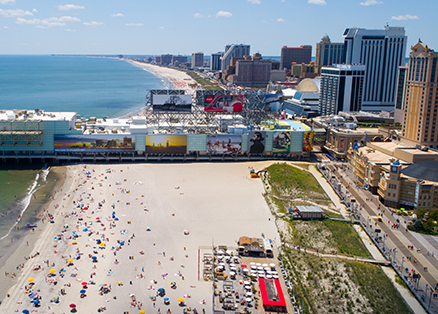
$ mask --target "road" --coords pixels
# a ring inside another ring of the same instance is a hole
[[[330,173],[329,177],[335,175],[337,180],[341,183],[345,190],[345,198],[349,193],[363,208],[357,212],[362,218],[363,223],[370,228],[372,235],[376,237],[383,235],[375,232],[375,229],[379,229],[388,236],[383,238],[382,246],[393,249],[387,249],[386,253],[390,255],[391,259],[395,259],[400,268],[402,273],[406,276],[414,268],[421,276],[418,293],[423,295],[427,305],[431,301],[431,313],[438,313],[438,300],[434,299],[430,300],[430,287],[435,287],[438,282],[436,278],[438,277],[438,260],[430,254],[420,241],[412,235],[411,231],[406,232],[406,225],[402,216],[393,216],[392,212],[388,209],[381,210],[380,208],[386,208],[376,199],[376,195],[372,195],[369,191],[364,191],[356,189],[354,182],[348,175],[346,171],[340,171],[333,165],[329,163],[328,170]],[[382,222],[376,221],[369,216],[382,216]],[[392,228],[393,224],[397,224],[397,219],[400,220],[400,228]],[[409,249],[408,246],[413,246],[415,249]],[[408,267],[408,273],[404,270]],[[427,283],[426,287],[423,283]]]

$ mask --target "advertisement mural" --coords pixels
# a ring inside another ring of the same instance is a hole
[[[54,135],[54,143],[55,151],[60,152],[106,152],[129,151],[135,151],[135,135],[89,134],[86,135]]]
[[[204,101],[205,99],[204,106],[204,112],[217,112],[221,113],[228,112],[242,112],[243,106],[243,95],[206,95]]]
[[[192,103],[192,95],[152,95],[152,106],[154,111],[172,111],[177,112],[181,111],[190,112]]]
[[[241,152],[242,141],[242,137],[238,135],[219,135],[211,134],[207,136],[207,154],[213,154],[211,155],[220,154],[237,154]]]
[[[251,153],[260,154],[264,152],[265,148],[265,146],[266,132],[260,131],[250,131],[252,132],[249,132],[248,140],[249,138],[248,147],[248,152]]]
[[[175,135],[159,134],[154,135],[146,135],[146,143],[145,147],[146,153],[155,154],[185,154],[187,150],[187,135]]]
[[[309,152],[313,150],[313,141],[314,131],[306,131],[308,132],[304,132],[303,146],[303,150],[307,152]]]
[[[290,151],[291,142],[290,133],[287,131],[275,131],[273,137],[273,153],[289,153]]]

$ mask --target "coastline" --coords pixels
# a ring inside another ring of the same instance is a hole
[[[67,166],[67,177],[62,188],[50,205],[50,211],[55,217],[55,223],[43,226],[30,254],[39,253],[36,257],[26,261],[19,277],[8,291],[10,298],[4,298],[1,307],[2,312],[9,313],[35,309],[40,313],[65,313],[69,311],[69,304],[75,303],[79,312],[90,313],[101,307],[107,307],[109,313],[119,313],[144,309],[148,312],[156,312],[159,307],[164,314],[167,309],[181,311],[177,299],[183,296],[188,306],[209,312],[211,308],[212,283],[199,279],[199,259],[204,252],[211,251],[212,241],[234,248],[237,240],[242,234],[255,235],[262,233],[277,242],[279,237],[274,223],[267,205],[263,200],[261,183],[248,179],[248,165],[255,163],[237,163],[221,164],[207,163],[203,164],[183,164],[160,165],[152,164],[113,164],[73,165]],[[40,307],[34,308],[25,292],[29,277],[35,282],[34,289],[42,298]],[[162,297],[156,297],[157,289],[163,287],[166,291],[166,297],[170,297],[170,305],[164,304]],[[82,282],[95,282],[86,289],[86,297],[80,297]],[[47,275],[52,268],[56,270],[57,286],[50,282],[55,277]],[[100,285],[109,285],[111,291],[100,295]],[[66,266],[66,260],[74,257],[73,266]],[[233,217],[225,225],[217,222],[223,221],[224,217]],[[171,290],[169,284],[174,280],[178,287]],[[49,301],[59,295],[59,304]],[[133,307],[132,297],[134,292],[137,301]],[[97,257],[98,263],[92,263],[91,256]],[[212,193],[211,186],[221,187]],[[60,240],[53,240],[58,235],[62,235]],[[23,257],[16,254],[14,261]],[[97,240],[107,244],[102,247]],[[81,209],[78,204],[89,207]],[[66,294],[61,294],[60,289],[65,290]],[[61,205],[53,210],[55,204]]]
[[[145,69],[149,71],[158,77],[161,77],[172,85],[173,89],[185,90],[187,94],[188,93],[192,93],[195,89],[189,86],[192,84],[197,84],[197,82],[184,72],[179,70],[147,63],[125,59],[123,59],[130,63]]]
[[[20,271],[16,268],[18,264],[26,263],[25,257],[30,256],[34,248],[35,244],[50,224],[48,223],[43,224],[41,218],[43,211],[52,207],[54,202],[57,201],[59,192],[66,183],[64,166],[52,167],[49,175],[54,175],[56,181],[54,185],[50,190],[50,195],[53,196],[52,200],[47,200],[38,207],[35,214],[25,213],[27,215],[36,215],[39,219],[34,222],[39,225],[33,232],[30,228],[25,231],[15,231],[7,236],[6,239],[13,238],[15,242],[6,248],[2,255],[0,259],[0,274],[3,278],[0,287],[0,300],[4,299],[8,290],[17,283],[17,281],[20,276]],[[12,277],[11,275],[5,276],[6,272],[10,274],[16,273],[17,277]],[[24,229],[24,223],[20,224],[20,228]],[[29,206],[30,208],[33,200],[33,199],[31,199]],[[26,211],[31,210],[29,207]]]

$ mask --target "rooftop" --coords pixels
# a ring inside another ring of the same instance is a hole
[[[0,110],[0,121],[43,121],[66,120],[70,121],[76,117],[77,113],[75,112],[46,112],[42,110],[36,109],[34,110]]]

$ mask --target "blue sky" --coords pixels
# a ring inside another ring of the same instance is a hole
[[[223,50],[226,44],[243,43],[251,45],[251,53],[259,52],[267,56],[279,56],[282,45],[295,46],[309,44],[313,46],[312,55],[315,55],[315,45],[326,32],[333,42],[343,42],[342,35],[345,28],[358,27],[372,29],[381,29],[388,22],[390,26],[404,26],[408,37],[407,54],[419,38],[434,50],[438,50],[437,22],[438,0],[428,0],[260,0],[125,0],[121,1],[109,0],[0,0],[0,54],[179,54],[190,54],[196,51],[202,51],[207,54]]]

